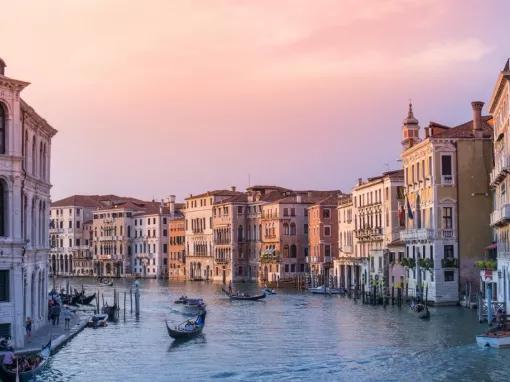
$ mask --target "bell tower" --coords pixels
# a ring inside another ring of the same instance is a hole
[[[409,108],[407,117],[403,121],[403,126],[402,128],[403,138],[401,142],[403,150],[404,151],[408,149],[416,144],[420,142],[419,133],[420,126],[418,120],[413,116],[412,102],[409,103]]]

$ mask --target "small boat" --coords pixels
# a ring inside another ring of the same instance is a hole
[[[273,295],[276,294],[276,291],[273,289],[267,287],[263,289],[265,293],[269,295]]]
[[[322,286],[312,288],[308,288],[308,292],[309,291],[313,294],[323,294],[327,295],[336,294],[344,294],[344,290],[340,288],[333,288]]]
[[[430,318],[430,311],[429,311],[427,306],[421,303],[412,304],[410,308],[412,312],[416,314],[418,318],[423,319],[425,320]]]
[[[165,321],[167,329],[169,336],[175,339],[182,339],[191,338],[201,333],[205,324],[205,320],[206,312],[204,311],[194,320],[188,320],[178,325],[173,328],[170,327],[167,321]]]
[[[266,293],[264,291],[262,294],[256,295],[248,295],[250,294],[235,292],[237,293],[230,293],[224,289],[223,290],[231,300],[252,301],[263,299],[266,297]]]
[[[187,296],[181,296],[181,297],[173,302],[176,304],[185,304],[187,302],[188,298]]]
[[[43,346],[40,352],[21,356],[18,356],[18,358],[24,358],[36,363],[34,367],[30,369],[25,371],[21,370],[17,371],[17,368],[11,369],[2,364],[1,368],[2,374],[2,380],[6,381],[30,381],[35,379],[36,374],[44,368],[48,361],[49,357],[51,353],[51,339],[47,345]],[[17,366],[21,367],[18,361]]]
[[[100,279],[99,281],[99,285],[104,286],[113,286],[113,281],[110,279]]]
[[[197,310],[204,311],[206,308],[206,303],[200,298],[196,299],[188,299],[184,302],[182,304],[185,309],[189,311],[193,311]]]
[[[484,334],[476,336],[476,341],[479,346],[497,348],[501,348],[510,347],[510,331],[502,330],[490,330]]]
[[[108,314],[102,313],[104,314],[94,314],[90,319],[87,324],[88,327],[98,328],[99,327],[103,327],[107,326]]]

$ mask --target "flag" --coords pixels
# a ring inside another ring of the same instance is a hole
[[[414,217],[413,214],[409,201],[409,199],[407,199],[407,214],[409,219],[413,220]]]

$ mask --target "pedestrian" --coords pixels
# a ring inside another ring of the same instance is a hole
[[[57,304],[55,308],[57,309],[55,309],[55,313],[56,319],[55,317],[56,322],[56,326],[60,325],[59,324],[59,321],[61,312],[61,308],[59,304]]]
[[[55,326],[57,322],[58,313],[57,315],[58,304],[54,303],[51,309],[51,315],[52,325]]]
[[[71,309],[70,311],[69,307],[65,307],[63,312],[65,323],[65,329],[69,330],[70,328],[70,321],[72,314]]]
[[[30,317],[27,317],[25,325],[26,333],[27,336],[30,337],[31,337],[32,325],[32,321]]]

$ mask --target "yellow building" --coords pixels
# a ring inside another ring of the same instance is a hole
[[[491,243],[491,231],[489,225],[489,216],[491,209],[491,198],[489,188],[489,175],[493,163],[492,142],[492,118],[481,115],[483,102],[472,102],[473,120],[454,127],[450,127],[432,122],[425,129],[424,140],[420,139],[418,120],[414,117],[411,104],[407,117],[403,123],[402,157],[405,179],[406,197],[406,229],[401,232],[401,238],[406,244],[407,265],[406,269],[409,294],[418,295],[428,286],[428,299],[439,304],[453,304],[459,301],[461,291],[477,291],[479,287],[479,273],[474,263],[481,258],[486,246]]]

